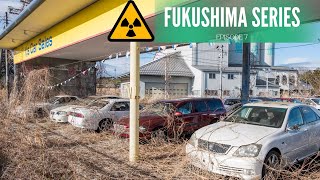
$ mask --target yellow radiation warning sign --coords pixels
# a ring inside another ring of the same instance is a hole
[[[128,2],[125,7],[117,21],[115,25],[111,31],[108,37],[109,42],[110,41],[117,42],[127,42],[136,41],[134,42],[143,41],[153,41],[154,37],[151,31],[140,12],[137,7],[134,1],[128,1]]]

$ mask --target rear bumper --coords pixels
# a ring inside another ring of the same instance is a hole
[[[204,150],[200,150],[193,146],[187,143],[186,149],[186,153],[189,160],[192,165],[198,168],[212,172],[220,175],[236,177],[244,179],[252,180],[261,179],[261,175],[263,163],[255,158],[241,158],[235,157],[228,155],[218,155]]]
[[[97,124],[95,123],[87,123],[86,120],[87,119],[74,117],[73,116],[69,116],[68,118],[68,122],[74,126],[79,128],[91,130],[97,130],[98,128]]]
[[[54,115],[50,114],[50,120],[51,120],[55,122],[64,123],[68,123],[68,116],[64,115]]]

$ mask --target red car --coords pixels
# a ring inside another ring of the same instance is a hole
[[[190,134],[199,129],[210,124],[217,122],[221,116],[226,116],[226,111],[222,102],[220,99],[208,98],[187,98],[189,99],[166,100],[160,101],[154,104],[150,109],[145,112],[142,112],[140,116],[140,128],[139,126],[140,135],[138,136],[148,139],[152,137],[152,135],[157,133],[160,131],[165,133],[166,135],[171,136],[179,134]],[[129,118],[127,117],[119,120],[114,126],[114,131],[122,137],[129,138]]]

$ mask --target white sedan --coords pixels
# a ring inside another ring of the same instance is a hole
[[[112,127],[114,122],[115,122],[124,116],[128,116],[130,108],[130,101],[125,99],[100,99],[91,103],[87,106],[83,107],[79,107],[73,108],[68,117],[68,122],[75,126],[80,128],[99,131],[110,128]]]
[[[270,102],[247,104],[223,121],[202,128],[198,130],[193,134],[186,147],[186,152],[188,157],[193,166],[223,175],[238,177],[246,179],[259,179],[273,173],[270,169],[278,169],[295,163],[318,152],[320,148],[320,111],[307,105]]]
[[[60,123],[67,123],[68,121],[68,115],[73,109],[77,107],[81,107],[80,102],[79,105],[69,105],[56,108],[50,111],[50,115],[49,116],[52,121]],[[87,105],[87,103],[89,104],[95,100],[102,99],[121,99],[120,97],[111,95],[105,95],[103,96],[90,96],[87,98],[83,100],[82,104],[85,103],[84,105]]]

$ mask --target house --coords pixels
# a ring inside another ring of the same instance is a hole
[[[181,55],[181,51],[175,51],[144,65],[140,69],[140,94],[141,98],[148,97],[152,97],[163,98],[167,96],[174,97],[185,97],[191,94],[191,89],[193,81],[194,75],[186,63]],[[121,93],[123,97],[129,97],[129,77],[129,73],[120,76],[123,82],[121,85]]]

